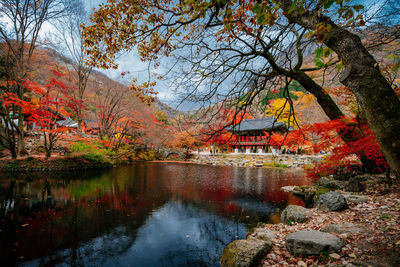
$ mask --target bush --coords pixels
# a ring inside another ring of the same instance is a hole
[[[77,154],[81,154],[85,157],[84,158],[90,161],[97,162],[103,162],[107,160],[107,156],[109,153],[108,149],[104,148],[100,143],[94,144],[87,143],[81,142],[76,142],[70,146],[70,151]]]
[[[141,160],[150,161],[158,159],[158,155],[156,151],[152,149],[148,149],[148,150],[141,151],[138,156]]]

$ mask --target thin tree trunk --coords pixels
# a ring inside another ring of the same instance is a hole
[[[25,147],[25,141],[24,120],[24,116],[23,114],[19,114],[18,119],[18,129],[19,127],[18,136],[18,152],[19,156],[23,156],[28,155],[28,154]]]
[[[400,181],[400,102],[393,89],[381,72],[376,61],[363,45],[359,37],[342,28],[340,28],[327,17],[321,14],[314,12],[301,13],[297,10],[293,11],[289,10],[292,4],[292,0],[279,0],[284,10],[289,21],[300,25],[308,29],[314,30],[322,23],[330,26],[331,30],[326,33],[323,41],[325,45],[332,49],[342,61],[345,67],[345,70],[340,79],[341,83],[348,87],[353,92],[357,99],[365,114],[368,124],[374,133],[390,166],[398,181]]]

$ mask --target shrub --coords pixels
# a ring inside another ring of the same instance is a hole
[[[97,162],[102,162],[107,160],[107,156],[109,153],[108,149],[105,148],[99,143],[92,144],[83,142],[76,142],[70,146],[70,151],[77,154],[81,154],[85,157],[84,158],[90,161]]]
[[[156,151],[152,149],[148,149],[148,150],[141,151],[138,156],[139,156],[139,158],[146,161],[150,161],[158,159],[158,155]]]

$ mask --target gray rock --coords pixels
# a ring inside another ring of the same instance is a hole
[[[344,189],[345,191],[352,192],[361,192],[365,191],[365,187],[358,179],[358,175],[357,177],[353,177],[349,179],[349,181],[345,184]]]
[[[275,238],[275,236],[272,232],[267,229],[263,227],[258,227],[252,229],[247,233],[246,238],[253,238],[260,239],[265,241],[269,241],[274,238]]]
[[[311,211],[301,206],[295,205],[288,205],[281,214],[280,219],[281,222],[284,223],[293,222],[297,222],[302,223],[307,221],[307,220],[311,215]]]
[[[289,252],[295,255],[299,254],[302,255],[318,255],[324,252],[329,252],[327,253],[336,252],[344,246],[344,242],[339,238],[331,234],[318,231],[314,230],[309,230],[307,231],[300,231],[290,234],[285,238],[286,246]]]
[[[343,195],[347,202],[351,204],[359,204],[366,203],[369,199],[369,197],[364,195],[358,195],[344,192]]]
[[[322,210],[335,211],[339,211],[344,210],[348,208],[348,205],[346,200],[343,195],[337,192],[332,191],[327,193],[326,193],[319,196],[317,203],[317,208]]]
[[[350,223],[344,223],[342,224],[331,224],[323,228],[321,231],[331,233],[343,234],[345,233],[356,234],[354,233],[364,232],[368,230],[363,226]]]
[[[317,188],[314,186],[301,186],[299,187],[295,187],[292,192],[293,194],[294,195],[300,198],[304,201],[306,207],[309,208],[313,207],[314,205],[314,198],[316,194]]]
[[[345,186],[345,182],[328,178],[326,177],[322,177],[317,181],[317,185],[325,187],[331,189],[343,189]]]
[[[251,238],[252,239],[241,240],[237,240],[232,242],[224,249],[223,253],[220,258],[221,266],[233,267],[258,266],[263,258],[269,253],[272,247],[272,242],[259,239]]]

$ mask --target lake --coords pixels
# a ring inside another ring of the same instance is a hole
[[[287,185],[301,185],[311,183],[302,171],[297,170],[211,166],[191,164],[166,163],[140,163],[104,170],[4,176],[0,180],[0,260],[3,266],[154,266],[219,266],[219,258],[225,246],[234,240],[244,238],[248,229],[255,226],[259,222],[278,223],[281,211],[289,204],[303,204],[301,200],[288,193],[281,192],[280,187]]]

